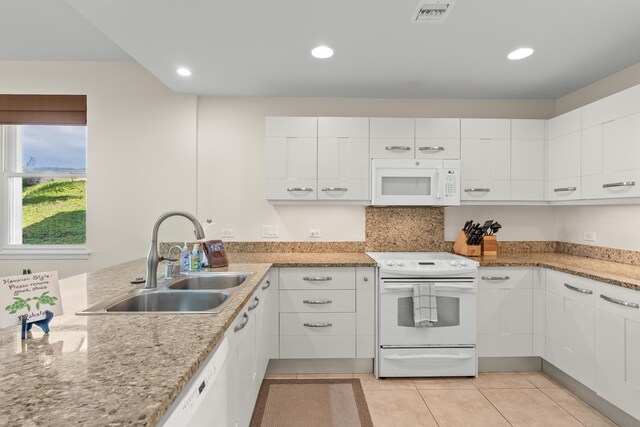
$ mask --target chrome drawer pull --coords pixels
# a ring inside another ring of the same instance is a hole
[[[243,329],[247,324],[249,320],[249,318],[248,313],[245,312],[242,317],[246,319],[243,323],[238,325],[234,327],[234,332],[237,332]]]
[[[490,188],[465,188],[464,192],[490,192]]]
[[[304,282],[305,281],[331,281],[332,279],[332,277],[331,276],[319,277],[312,277],[307,276],[303,277]]]
[[[269,288],[271,284],[270,280],[266,280],[266,282],[265,280],[266,286],[262,286],[262,290],[265,290]]]
[[[344,192],[348,191],[348,188],[340,187],[325,187],[321,189],[323,190],[321,191],[331,191],[331,192],[335,191],[339,191]]]
[[[292,192],[297,191],[312,192],[313,190],[312,188],[306,187],[290,187],[286,189],[288,190],[286,191]]]
[[[640,306],[639,304],[621,300],[609,297],[601,294],[600,297],[605,300],[613,303],[627,307],[634,308],[638,309]]]
[[[440,146],[423,146],[418,148],[421,151],[444,151],[445,149],[444,147]]]
[[[575,191],[578,189],[575,187],[564,187],[560,188],[556,188],[552,191],[557,192],[568,192]]]
[[[481,279],[484,280],[492,281],[503,280],[509,280],[510,278],[510,276],[482,276]]]
[[[308,304],[313,304],[311,305],[320,304],[331,304],[332,302],[332,300],[303,300],[303,303]]]
[[[603,184],[602,187],[603,188],[622,187],[631,186],[635,186],[635,181],[626,181],[624,182],[620,182]]]
[[[564,286],[569,289],[573,291],[579,292],[585,294],[589,294],[589,295],[593,294],[593,291],[586,289],[580,288],[564,283]]]
[[[411,147],[407,146],[387,146],[386,145],[385,150],[392,151],[390,150],[395,150],[410,151],[411,149]]]
[[[260,302],[259,298],[256,295],[255,299],[256,303],[253,305],[248,307],[248,311],[251,311],[257,308]]]
[[[306,323],[306,322],[302,324],[306,327],[319,328],[329,327],[333,326],[332,323]]]

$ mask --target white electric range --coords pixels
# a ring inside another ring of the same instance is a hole
[[[384,252],[386,253],[366,253],[377,262],[377,317],[378,321],[376,375],[381,377],[477,376],[477,370],[477,279],[479,263],[461,256],[442,252]],[[413,286],[422,283],[431,283],[435,285],[438,321],[427,327],[415,327],[413,315]]]

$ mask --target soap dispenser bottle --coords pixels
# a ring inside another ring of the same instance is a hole
[[[201,253],[199,249],[199,245],[198,244],[194,244],[193,249],[191,253],[191,270],[194,271],[200,271],[202,267],[201,257]]]
[[[184,245],[181,250],[180,259],[180,271],[183,272],[188,272],[190,269],[190,253],[187,246],[186,242],[185,241]]]

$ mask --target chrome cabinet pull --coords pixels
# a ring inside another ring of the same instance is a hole
[[[333,326],[332,323],[308,323],[306,322],[302,324],[306,327],[319,328],[329,327]]]
[[[468,193],[469,192],[489,192],[491,191],[490,188],[465,188],[465,190],[464,191]]]
[[[316,305],[317,304],[331,304],[332,302],[332,300],[328,300],[303,300],[303,303],[308,304]]]
[[[271,284],[270,280],[266,280],[266,282],[265,280],[266,286],[262,286],[262,290],[265,290],[269,288]]]
[[[640,306],[639,304],[621,300],[614,298],[609,297],[601,294],[600,297],[605,300],[610,302],[613,303],[627,307],[634,308],[638,309]]]
[[[410,151],[411,149],[411,147],[407,146],[387,146],[386,145],[385,150],[392,151],[390,150],[395,150]]]
[[[635,181],[626,181],[624,182],[620,182],[603,184],[602,187],[603,188],[622,187],[631,186],[635,186]]]
[[[260,302],[259,298],[257,296],[254,298],[256,302],[254,305],[248,307],[248,311],[251,311],[257,308]]]
[[[503,280],[509,280],[510,278],[510,276],[482,276],[481,279],[484,280],[492,281]]]
[[[333,277],[329,276],[321,277],[322,276],[314,277],[304,276],[303,279],[305,281],[331,281]]]
[[[569,289],[573,291],[579,292],[585,294],[589,294],[589,295],[593,294],[593,291],[586,289],[580,288],[564,283],[564,286]]]
[[[557,192],[568,192],[575,191],[578,189],[575,187],[563,187],[559,188],[556,188],[552,191]]]
[[[297,191],[312,192],[313,190],[312,188],[306,187],[290,187],[286,189],[288,190],[286,191],[292,192]]]
[[[423,146],[418,148],[421,151],[444,151],[445,149],[445,147],[439,146]]]
[[[340,191],[344,192],[348,191],[348,188],[342,187],[326,187],[322,188],[322,191]]]
[[[234,332],[237,332],[243,329],[247,324],[249,320],[248,312],[247,314],[246,311],[243,315],[243,317],[245,320],[243,323],[238,325],[234,327]]]

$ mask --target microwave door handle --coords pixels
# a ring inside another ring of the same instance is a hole
[[[435,184],[436,194],[436,199],[440,199],[442,198],[441,194],[442,194],[440,186],[440,175],[439,170],[436,170],[435,174],[436,186]]]

